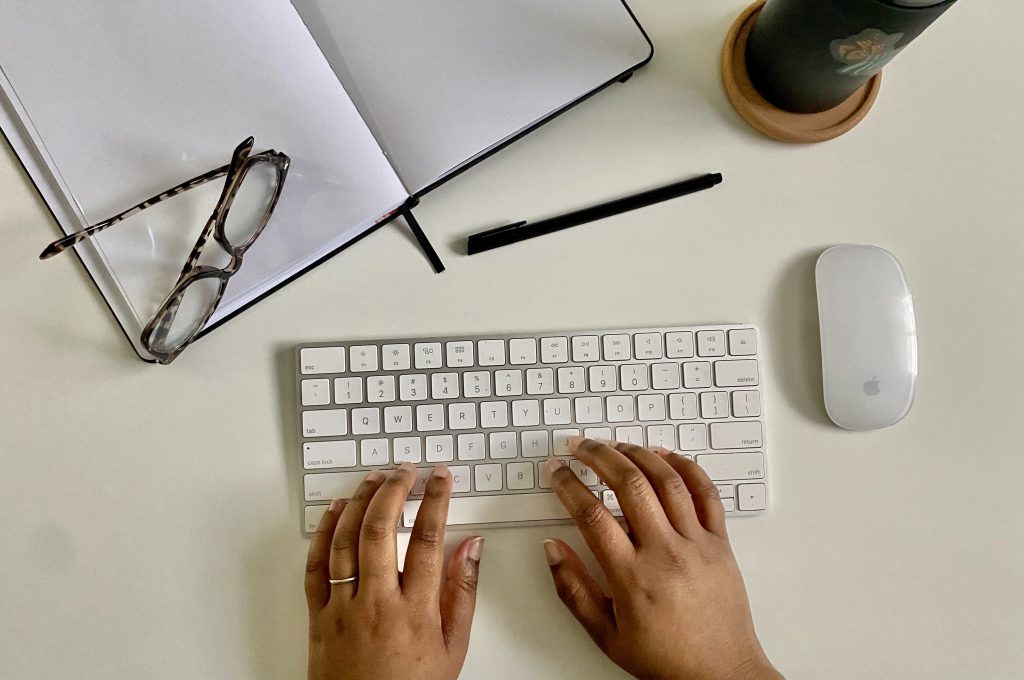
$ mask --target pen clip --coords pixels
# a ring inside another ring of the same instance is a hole
[[[471,239],[482,237],[491,237],[508,231],[512,231],[520,228],[528,224],[528,222],[524,220],[491,229],[471,236]]]

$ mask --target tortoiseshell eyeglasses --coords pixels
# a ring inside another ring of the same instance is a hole
[[[162,201],[225,176],[226,180],[219,199],[171,291],[142,332],[141,341],[148,352],[161,364],[169,364],[198,336],[222,300],[228,281],[240,268],[243,256],[264,230],[280,197],[290,163],[289,157],[273,150],[251,155],[254,139],[250,136],[235,149],[230,163],[174,187],[106,220],[51,243],[40,255],[40,259],[47,259],[82,242],[96,234]],[[197,264],[211,235],[230,257],[230,262],[221,268]]]

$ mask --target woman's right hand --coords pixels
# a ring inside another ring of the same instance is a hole
[[[642,680],[777,680],[783,677],[773,668],[757,639],[743,582],[726,533],[725,514],[716,486],[696,463],[665,450],[655,452],[627,444],[607,444],[577,438],[569,443],[575,457],[591,468],[616,493],[629,533],[563,462],[555,458],[547,462],[552,487],[573,517],[608,580],[610,593],[606,593],[590,575],[577,554],[564,541],[548,540],[543,543],[559,597],[599,646],[618,666]]]

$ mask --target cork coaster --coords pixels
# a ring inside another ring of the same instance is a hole
[[[758,15],[766,0],[757,0],[736,19],[726,38],[721,61],[722,77],[728,97],[739,115],[753,127],[768,136],[781,141],[795,143],[816,143],[831,140],[851,130],[865,117],[876,100],[881,83],[881,72],[875,76],[840,105],[824,112],[807,114],[793,113],[776,108],[760,95],[751,83],[746,67],[746,48],[749,35]]]

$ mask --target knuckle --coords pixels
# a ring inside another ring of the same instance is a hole
[[[682,478],[675,474],[669,474],[660,478],[660,484],[666,493],[674,497],[690,496],[690,492]]]
[[[411,540],[428,547],[438,547],[442,545],[444,540],[444,535],[442,531],[434,527],[417,527],[413,529]]]
[[[566,582],[560,580],[556,586],[556,591],[560,599],[568,606],[574,607],[582,602],[585,593],[583,585],[577,581]]]
[[[649,487],[649,483],[645,475],[638,468],[632,468],[622,475],[622,484],[624,489],[628,492],[634,495],[644,493]]]
[[[701,485],[698,490],[698,494],[706,498],[716,500],[720,500],[720,492],[718,486],[709,480]]]
[[[462,576],[456,580],[456,587],[463,593],[467,595],[475,595],[477,591],[477,579],[474,574],[470,573]]]
[[[334,537],[331,545],[332,551],[345,551],[353,549],[356,547],[356,542],[355,537],[349,532],[345,531],[343,532],[338,532]]]
[[[600,527],[603,523],[608,512],[603,505],[596,502],[596,501],[588,503],[579,508],[576,513],[576,521],[582,528],[593,529]]]
[[[308,559],[306,566],[306,574],[315,574],[323,571],[326,566],[326,561],[319,557]]]
[[[395,532],[395,527],[386,521],[376,520],[370,520],[365,523],[361,530],[361,538],[369,542],[379,542],[384,541],[392,537]]]

